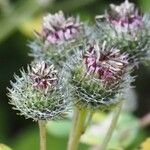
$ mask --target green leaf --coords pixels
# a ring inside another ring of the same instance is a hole
[[[27,36],[32,37],[34,35],[33,32],[34,31],[40,32],[41,30],[41,20],[42,16],[39,16],[28,20],[21,24],[20,24],[19,28],[22,33]]]
[[[61,120],[57,121],[49,121],[47,125],[47,130],[49,133],[58,137],[67,137],[69,134],[70,129],[71,125],[71,122],[68,120]]]
[[[139,0],[139,4],[142,9],[147,12],[150,12],[150,1],[148,0]]]
[[[13,149],[14,150],[39,150],[39,135],[38,124],[35,128],[31,128],[25,129],[17,136],[15,137],[12,145]],[[68,137],[57,137],[49,133],[48,135],[47,133],[47,150],[66,150],[67,145]],[[82,143],[80,146],[79,144],[79,150],[87,150],[87,146],[83,145]]]
[[[36,128],[31,128],[23,130],[18,136],[14,139],[13,146],[12,146],[14,150],[39,150],[39,133],[38,126],[37,124]],[[65,138],[58,138],[52,135],[48,134],[47,135],[47,149],[51,149],[52,147],[52,150],[60,150],[60,149],[64,150],[66,149],[67,139]]]

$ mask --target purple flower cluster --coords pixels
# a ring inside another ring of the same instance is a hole
[[[143,25],[143,15],[140,13],[139,13],[138,9],[136,9],[134,4],[129,2],[128,0],[125,0],[125,2],[119,5],[117,5],[111,4],[109,9],[104,16],[100,16],[100,18],[102,17],[106,19],[109,23],[110,24],[115,28],[117,32],[122,33],[120,32],[125,32],[125,33],[130,31],[134,31],[138,29]],[[99,19],[99,16],[96,16],[97,19]]]
[[[36,67],[32,67],[31,70],[30,76],[33,82],[33,86],[39,89],[42,89],[46,91],[50,88],[54,88],[57,83],[58,80],[57,75],[57,71],[55,70],[53,65],[49,66],[43,61],[38,63],[34,66]]]
[[[43,18],[43,27],[42,32],[41,34],[43,38],[44,38],[47,43],[54,44],[60,44],[64,42],[65,41],[72,40],[77,34],[80,31],[81,25],[76,19],[72,17],[66,18],[65,17],[62,11],[59,11],[59,12],[52,15],[53,14],[49,14],[44,17]]]
[[[106,48],[105,43],[106,45],[105,41],[102,46],[100,46],[97,44],[92,44],[94,45],[89,44],[88,48],[85,55],[84,56],[84,61],[87,72],[87,74],[95,73],[98,77],[100,79],[105,82],[110,82],[119,78],[122,74],[128,63],[127,55],[123,54],[120,54],[120,52],[118,49],[114,48]]]

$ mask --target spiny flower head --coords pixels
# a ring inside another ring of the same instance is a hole
[[[111,3],[109,11],[108,9],[105,14],[101,16],[96,16],[97,34],[97,38],[102,41],[105,40],[113,43],[118,46],[121,50],[121,53],[124,52],[128,53],[130,65],[136,66],[140,63],[146,60],[149,60],[150,52],[149,53],[150,41],[150,34],[149,30],[150,24],[150,17],[149,15],[140,13],[133,3],[131,3],[127,0],[126,1],[118,6],[112,4]]]
[[[64,91],[68,90],[67,89],[62,82],[62,80],[58,74],[58,73],[54,68],[54,66],[42,61],[43,62],[35,62],[30,65],[32,66],[28,66],[28,72],[26,73],[25,71],[21,71],[21,77],[17,76],[15,76],[16,82],[11,82],[12,88],[7,89],[9,90],[10,103],[14,106],[13,108],[19,111],[21,115],[23,115],[27,118],[31,118],[36,121],[38,120],[42,120],[55,119],[62,117],[66,112],[68,104],[67,104],[66,100],[68,96],[67,95]]]
[[[143,15],[138,11],[140,10],[136,9],[134,4],[129,2],[128,0],[124,0],[126,1],[118,6],[118,5],[111,4],[109,9],[108,9],[104,15],[96,16],[96,20],[105,20],[110,27],[111,28],[116,31],[113,33],[112,31],[112,36],[117,36],[114,34],[125,34],[129,36],[130,35],[132,39],[132,40],[136,40],[137,38],[138,31],[142,28],[144,24],[143,19]]]
[[[76,19],[72,17],[66,18],[65,17],[62,11],[57,12],[59,13],[53,14],[49,14],[44,17],[43,18],[43,24],[42,35],[44,39],[45,39],[47,43],[54,44],[60,44],[64,42],[65,41],[71,40],[71,39],[75,38],[76,34],[80,32],[81,24]]]
[[[69,58],[64,67],[65,73],[64,74],[68,80],[70,84],[68,85],[70,90],[71,90],[71,99],[73,104],[80,108],[85,107],[83,108],[95,110],[101,109],[104,110],[110,109],[114,106],[118,104],[120,100],[119,98],[124,92],[126,88],[130,88],[130,86],[131,78],[127,72],[128,60],[127,55],[123,54],[120,54],[120,51],[116,48],[106,47],[106,44],[109,44],[104,42],[103,44],[99,43],[95,43],[91,42],[93,43],[88,44],[83,47],[82,52],[77,50],[75,54],[70,58]]]
[[[126,1],[119,6],[117,6],[113,4],[110,5],[110,10],[107,12],[106,17],[107,21],[109,21],[113,26],[114,24],[115,28],[121,32],[128,32],[130,30],[135,30],[142,26],[143,22],[142,20],[142,16],[139,12],[138,9],[136,9],[134,4],[133,3],[129,3],[129,1],[128,0],[124,0]]]
[[[75,17],[71,17],[65,18],[65,17],[62,11],[58,11],[60,12],[53,14],[49,14],[44,17],[43,20],[42,25],[43,23],[42,31],[39,33],[38,31],[37,34],[36,38],[34,41],[30,43],[31,52],[30,56],[32,56],[37,60],[44,60],[49,61],[49,62],[54,64],[55,66],[62,67],[68,56],[72,55],[73,51],[74,48],[77,47],[82,46],[84,42],[89,36],[91,33],[92,28],[87,25],[86,23],[82,23],[79,21],[79,17],[73,18]]]
[[[128,59],[127,55],[123,54],[121,55],[119,50],[116,48],[106,48],[106,43],[105,41],[101,47],[97,43],[93,45],[89,45],[88,49],[85,54],[84,56],[85,64],[87,72],[87,74],[89,74],[93,73],[97,74],[98,78],[105,82],[110,82],[108,81],[116,80],[122,73],[124,69],[127,65],[128,63]]]

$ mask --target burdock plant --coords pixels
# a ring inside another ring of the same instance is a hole
[[[65,74],[70,84],[71,94],[71,101],[74,107],[75,107],[72,130],[70,135],[70,139],[68,145],[68,150],[76,150],[77,148],[78,142],[81,135],[84,131],[90,118],[95,111],[100,111],[109,110],[113,108],[121,103],[123,94],[126,89],[130,87],[130,82],[132,78],[128,75],[128,55],[120,53],[120,50],[115,47],[109,47],[108,43],[105,42],[101,43],[93,41],[88,43],[83,47],[82,51],[76,50],[75,49],[76,53],[70,58],[68,60],[65,68],[68,75]],[[118,112],[116,117],[115,115],[115,119],[118,118]],[[107,143],[109,140],[107,138]],[[107,144],[106,142],[104,148]],[[109,135],[110,136],[111,132]]]
[[[20,115],[24,115],[26,118],[30,118],[35,121],[38,121],[40,133],[40,150],[46,150],[46,131],[45,133],[46,124],[47,120],[53,120],[61,118],[66,113],[67,105],[66,100],[67,96],[64,87],[66,87],[61,82],[62,79],[60,78],[59,73],[54,67],[54,66],[43,61],[36,63],[32,63],[32,65],[28,66],[28,69],[27,74],[25,71],[21,71],[21,77],[15,75],[16,82],[11,82],[12,87],[7,90],[9,90],[10,104],[13,105],[13,109],[18,110]]]
[[[102,145],[101,150],[105,150],[116,124],[124,97],[124,93],[131,87],[130,84],[134,79],[130,75],[130,71],[132,67],[137,65],[145,59],[149,58],[150,34],[149,29],[150,25],[149,16],[141,13],[136,9],[134,3],[129,3],[127,0],[119,6],[111,4],[109,8],[103,16],[96,16],[96,30],[82,22],[78,18],[70,17],[65,17],[62,11],[54,14],[48,14],[43,17],[42,28],[40,32],[35,31],[35,40],[30,43],[31,53],[30,55],[34,57],[34,62],[28,67],[27,72],[21,70],[21,77],[15,75],[16,82],[11,82],[12,88],[9,89],[10,104],[23,115],[27,118],[30,118],[39,123],[41,144],[41,150],[46,150],[45,139],[45,129],[46,121],[50,119],[58,119],[64,115],[70,103],[74,111],[73,112],[73,119],[72,128],[68,144],[68,150],[76,150],[77,148],[80,137],[84,132],[94,112],[110,110],[116,107],[116,109],[110,128]]]
[[[81,22],[80,21],[79,17],[73,18],[75,17],[65,17],[64,13],[62,11],[58,11],[60,12],[54,14],[50,14],[50,13],[43,17],[42,25],[42,29],[40,32],[36,32],[36,37],[34,41],[30,43],[31,51],[31,56],[38,60],[40,59],[52,62],[56,65],[60,67],[62,67],[64,62],[68,56],[72,54],[72,49],[75,47],[82,46],[83,43],[88,33],[87,29],[89,29],[88,27]]]
[[[149,30],[150,26],[150,19],[149,14],[144,14],[139,11],[135,6],[132,2],[131,4],[128,0],[124,0],[126,1],[118,6],[118,5],[111,4],[108,10],[107,9],[104,15],[102,15],[96,16],[97,36],[97,38],[101,39],[105,39],[106,41],[110,41],[116,44],[121,48],[122,52],[124,52],[128,53],[130,57],[129,56],[130,60],[129,61],[131,65],[137,66],[139,63],[149,59],[149,55],[150,53],[149,49],[150,45],[150,34]]]

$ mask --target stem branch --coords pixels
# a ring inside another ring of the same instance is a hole
[[[100,150],[106,150],[108,144],[112,136],[114,130],[117,124],[117,120],[118,121],[121,110],[123,103],[122,101],[117,107],[115,111],[114,112],[110,127],[108,130],[108,131],[104,140],[101,146]]]

